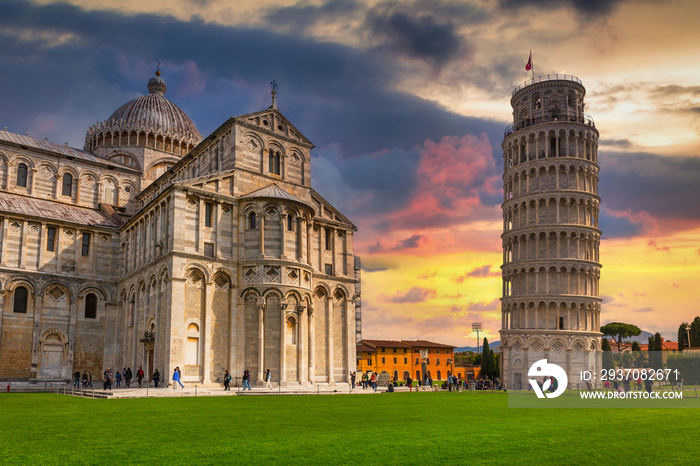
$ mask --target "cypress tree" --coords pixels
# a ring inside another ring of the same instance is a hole
[[[679,326],[678,333],[678,346],[679,352],[682,352],[684,348],[688,346],[688,336],[687,329],[689,325],[688,323],[683,323]]]
[[[609,342],[607,338],[603,338],[601,348],[602,352],[603,350],[602,357],[602,364],[604,369],[611,369],[613,365],[612,364],[612,349]]]
[[[488,339],[484,336],[481,363],[481,371],[482,377],[490,377],[491,372],[489,352],[490,351],[489,346]]]

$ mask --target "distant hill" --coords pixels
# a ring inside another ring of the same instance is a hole
[[[635,341],[640,344],[647,344],[648,342],[648,338],[654,335],[655,334],[646,331],[642,331],[642,333],[638,336],[624,339],[624,341],[628,341],[630,342]]]
[[[464,347],[455,348],[455,352],[463,353],[464,352],[472,352],[476,353],[477,351],[477,347],[466,346]],[[495,341],[497,342],[489,342],[489,348],[493,350],[495,351],[493,352],[499,352],[500,346],[500,341]],[[479,347],[479,351],[483,348]]]

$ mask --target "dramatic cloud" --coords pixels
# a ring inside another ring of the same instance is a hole
[[[276,8],[271,10],[266,14],[265,19],[272,28],[277,28],[281,27],[291,31],[301,31],[312,25],[327,21],[336,20],[360,10],[361,4],[354,0],[331,0],[319,5],[312,5],[304,3],[299,3],[292,6]]]
[[[503,8],[523,8],[529,6],[543,9],[562,8],[568,7],[573,9],[577,12],[589,16],[603,16],[612,12],[618,4],[625,0],[501,0],[500,2]]]
[[[390,12],[382,14],[375,12],[368,15],[368,24],[374,36],[384,40],[384,46],[393,52],[405,56],[422,60],[438,67],[442,66],[459,55],[466,47],[465,41],[455,32],[454,24],[447,22],[438,22],[433,16],[425,15],[416,17],[404,12]]]
[[[472,311],[495,311],[499,309],[500,303],[500,299],[494,299],[493,301],[487,302],[481,302],[473,303],[467,306],[466,309]]]
[[[435,290],[423,288],[423,287],[416,286],[405,292],[398,291],[392,296],[384,296],[384,301],[392,303],[414,303],[423,302],[429,299],[435,298],[437,294]]]

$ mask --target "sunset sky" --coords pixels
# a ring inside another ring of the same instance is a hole
[[[700,314],[700,27],[700,3],[695,0],[459,0],[371,1],[163,0],[157,1],[76,0],[65,3],[0,1],[0,128],[82,148],[87,127],[106,118],[123,103],[144,93],[158,59],[168,87],[167,97],[187,112],[203,135],[208,135],[229,117],[260,110],[270,105],[270,80],[279,82],[278,104],[283,114],[314,143],[311,184],[358,226],[354,249],[363,260],[363,337],[389,339],[429,339],[459,346],[476,344],[470,323],[481,320],[490,340],[497,340],[500,326],[502,159],[503,130],[511,121],[510,95],[514,87],[531,77],[525,66],[531,48],[536,74],[565,73],[580,77],[587,89],[586,108],[600,132],[601,260],[602,323],[622,320],[675,340],[678,325]]]

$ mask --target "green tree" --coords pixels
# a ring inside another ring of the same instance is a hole
[[[690,344],[692,348],[700,348],[700,316],[697,316],[690,325]]]
[[[641,348],[638,342],[634,341],[633,341],[631,350],[634,352],[641,352]]]
[[[612,351],[611,347],[607,338],[603,338],[601,348],[602,352],[603,350],[602,357],[602,364],[604,369],[609,369],[613,368],[612,359]]]
[[[497,361],[494,351],[491,349],[489,349],[489,367],[491,374],[491,379],[495,378],[498,374]]]
[[[661,334],[657,332],[655,335],[649,337],[648,340],[649,364],[652,368],[657,369],[661,368],[663,360],[661,351],[663,346]]]
[[[494,376],[500,378],[500,351],[499,353],[494,355],[494,366],[495,364]]]
[[[678,346],[679,352],[682,352],[684,348],[688,346],[688,334],[687,330],[690,324],[686,323],[683,323],[679,326],[678,333]]]
[[[618,322],[615,322],[604,325],[599,330],[605,335],[615,337],[618,348],[618,353],[621,352],[620,346],[623,339],[633,336],[639,336],[642,332],[640,328],[632,324]]]
[[[482,377],[490,376],[491,370],[490,364],[491,360],[489,356],[489,350],[490,352],[489,346],[488,339],[484,336],[481,363],[481,371]]]

